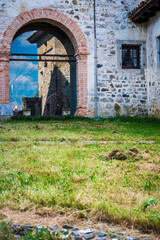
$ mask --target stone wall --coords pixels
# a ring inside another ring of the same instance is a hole
[[[147,115],[150,99],[148,99],[148,82],[146,78],[147,74],[145,62],[144,60],[140,70],[122,70],[119,63],[121,56],[120,41],[142,41],[145,49],[145,42],[147,38],[147,29],[145,24],[141,25],[135,25],[128,17],[128,13],[139,4],[140,0],[135,1],[131,0],[116,1],[110,0],[102,0],[96,2],[97,34],[97,52],[98,82],[97,86],[98,94],[98,116],[110,116],[115,114],[114,109],[114,104],[119,103],[121,114],[140,115]],[[16,16],[26,11],[29,11],[36,8],[44,8],[52,9],[64,14],[76,22],[86,38],[89,55],[82,58],[82,55],[77,57],[78,62],[77,71],[77,85],[79,89],[77,92],[77,102],[78,106],[81,106],[81,114],[86,114],[85,106],[86,102],[85,94],[88,93],[87,98],[87,116],[94,116],[95,89],[94,88],[94,29],[93,6],[93,0],[54,0],[48,0],[47,2],[43,0],[34,0],[30,1],[26,0],[7,0],[9,1],[1,0],[1,7],[0,15],[2,23],[0,27],[0,40],[2,39],[5,32]],[[144,49],[142,58],[145,58],[146,53]],[[151,99],[153,105],[155,106],[155,101]],[[85,70],[86,61],[85,58],[87,58],[87,65]],[[87,73],[87,81],[86,83],[85,76]],[[4,44],[0,41],[0,47]],[[156,96],[157,94],[156,89],[154,91]],[[81,84],[80,78],[84,82]],[[87,89],[85,86],[87,83]]]
[[[147,65],[146,77],[148,82],[148,107],[149,115],[153,116],[160,117],[160,61],[159,54],[160,46],[158,42],[158,37],[160,37],[160,12],[158,13],[157,13],[155,17],[151,18],[148,24],[147,29],[147,44],[148,48]]]
[[[121,114],[140,115],[145,115],[147,112],[147,108],[146,103],[147,93],[146,82],[144,72],[144,66],[141,66],[141,69],[130,69],[122,70],[122,67],[120,66],[121,54],[121,42],[128,41],[136,44],[139,39],[145,42],[146,34],[145,29],[139,26],[135,26],[127,17],[128,13],[133,7],[133,1],[108,1],[107,3],[99,4],[98,9],[97,9],[99,13],[97,25],[98,51],[98,115],[105,116],[109,116],[114,115],[114,104],[117,103],[119,104]],[[92,99],[93,102],[93,96]]]

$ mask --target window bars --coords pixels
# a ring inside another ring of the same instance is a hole
[[[122,45],[122,69],[140,69],[140,46],[138,45]]]

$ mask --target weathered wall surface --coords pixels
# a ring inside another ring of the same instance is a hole
[[[137,26],[128,19],[128,13],[139,4],[140,0],[135,1],[131,0],[116,1],[112,0],[101,0],[97,2],[96,8],[97,16],[97,50],[98,58],[97,62],[98,70],[98,84],[97,88],[98,92],[98,116],[109,116],[114,115],[114,104],[117,103],[121,106],[121,114],[144,115],[148,113],[147,82],[145,78],[145,65],[141,66],[142,69],[138,70],[122,70],[120,66],[120,46],[118,41],[146,41],[146,30],[145,26]],[[47,8],[54,9],[67,15],[77,23],[87,39],[88,49],[90,54],[88,57],[88,67],[87,71],[88,77],[87,85],[88,93],[88,115],[93,117],[94,113],[94,40],[93,7],[93,0],[46,0],[48,1],[40,0],[0,0],[0,16],[1,20],[0,31],[0,44],[4,33],[15,17],[24,12],[36,8]]]
[[[160,37],[160,12],[158,13],[157,13],[155,17],[151,18],[148,24],[147,31],[147,44],[148,48],[147,65],[147,72],[146,72],[148,83],[148,105],[149,115],[160,117],[160,67],[159,50],[160,50],[158,41],[158,37]]]
[[[145,65],[140,67],[143,68],[139,70],[135,69],[122,70],[120,63],[121,57],[120,53],[121,51],[119,41],[120,43],[125,40],[129,42],[131,41],[135,43],[139,40],[145,41],[146,35],[145,28],[138,26],[134,25],[128,18],[128,12],[132,9],[135,2],[131,1],[108,1],[107,4],[104,0],[104,4],[99,4],[98,9],[98,18],[97,28],[98,46],[98,111],[99,115],[107,116],[114,114],[114,104],[117,103],[121,106],[120,114],[140,114],[142,115],[147,113],[147,104],[146,106],[147,94],[146,82],[144,72]]]
[[[69,101],[70,103],[71,101],[71,88],[70,83],[71,85],[70,74],[70,64],[67,62],[57,63],[59,62],[39,62],[38,67],[38,73],[39,91],[39,95],[42,99],[42,113],[44,113],[45,108],[47,99],[49,96],[55,92],[61,93],[65,95]],[[49,34],[44,37],[43,38],[43,34],[42,33],[43,41],[39,42],[38,43],[38,54],[43,54],[47,51],[47,54],[58,54],[67,55],[67,54],[66,50],[62,44],[58,39],[51,36]],[[61,58],[58,59],[61,60]]]

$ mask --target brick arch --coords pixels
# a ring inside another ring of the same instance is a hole
[[[53,25],[58,27],[67,34],[67,35],[70,39],[74,47],[76,55],[77,54],[88,54],[87,47],[87,42],[80,28],[76,22],[75,22],[70,18],[64,14],[56,11],[56,10],[49,9],[43,8],[45,9],[34,9],[28,12],[25,12],[16,17],[4,34],[4,36],[2,42],[2,49],[5,50],[10,50],[10,47],[13,39],[17,31],[25,25],[32,21],[37,20],[43,20],[41,19],[52,21]]]
[[[85,38],[83,33],[77,23],[70,18],[64,14],[56,11],[56,10],[44,8],[45,9],[34,9],[30,11],[25,12],[16,17],[14,20],[5,32],[3,36],[3,39],[1,43],[2,47],[0,51],[0,67],[5,65],[5,72],[4,76],[0,81],[0,85],[3,86],[3,94],[0,94],[0,104],[4,103],[9,104],[9,56],[11,44],[14,37],[18,31],[23,27],[31,22],[36,21],[47,21],[51,24],[58,27],[67,34],[72,43],[75,50],[77,61],[77,115],[87,115],[87,57],[88,53],[87,46],[87,42]],[[1,68],[0,71],[1,73]]]

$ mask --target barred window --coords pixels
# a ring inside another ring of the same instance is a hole
[[[140,46],[138,45],[126,45],[122,44],[122,68],[125,69],[140,69]]]

